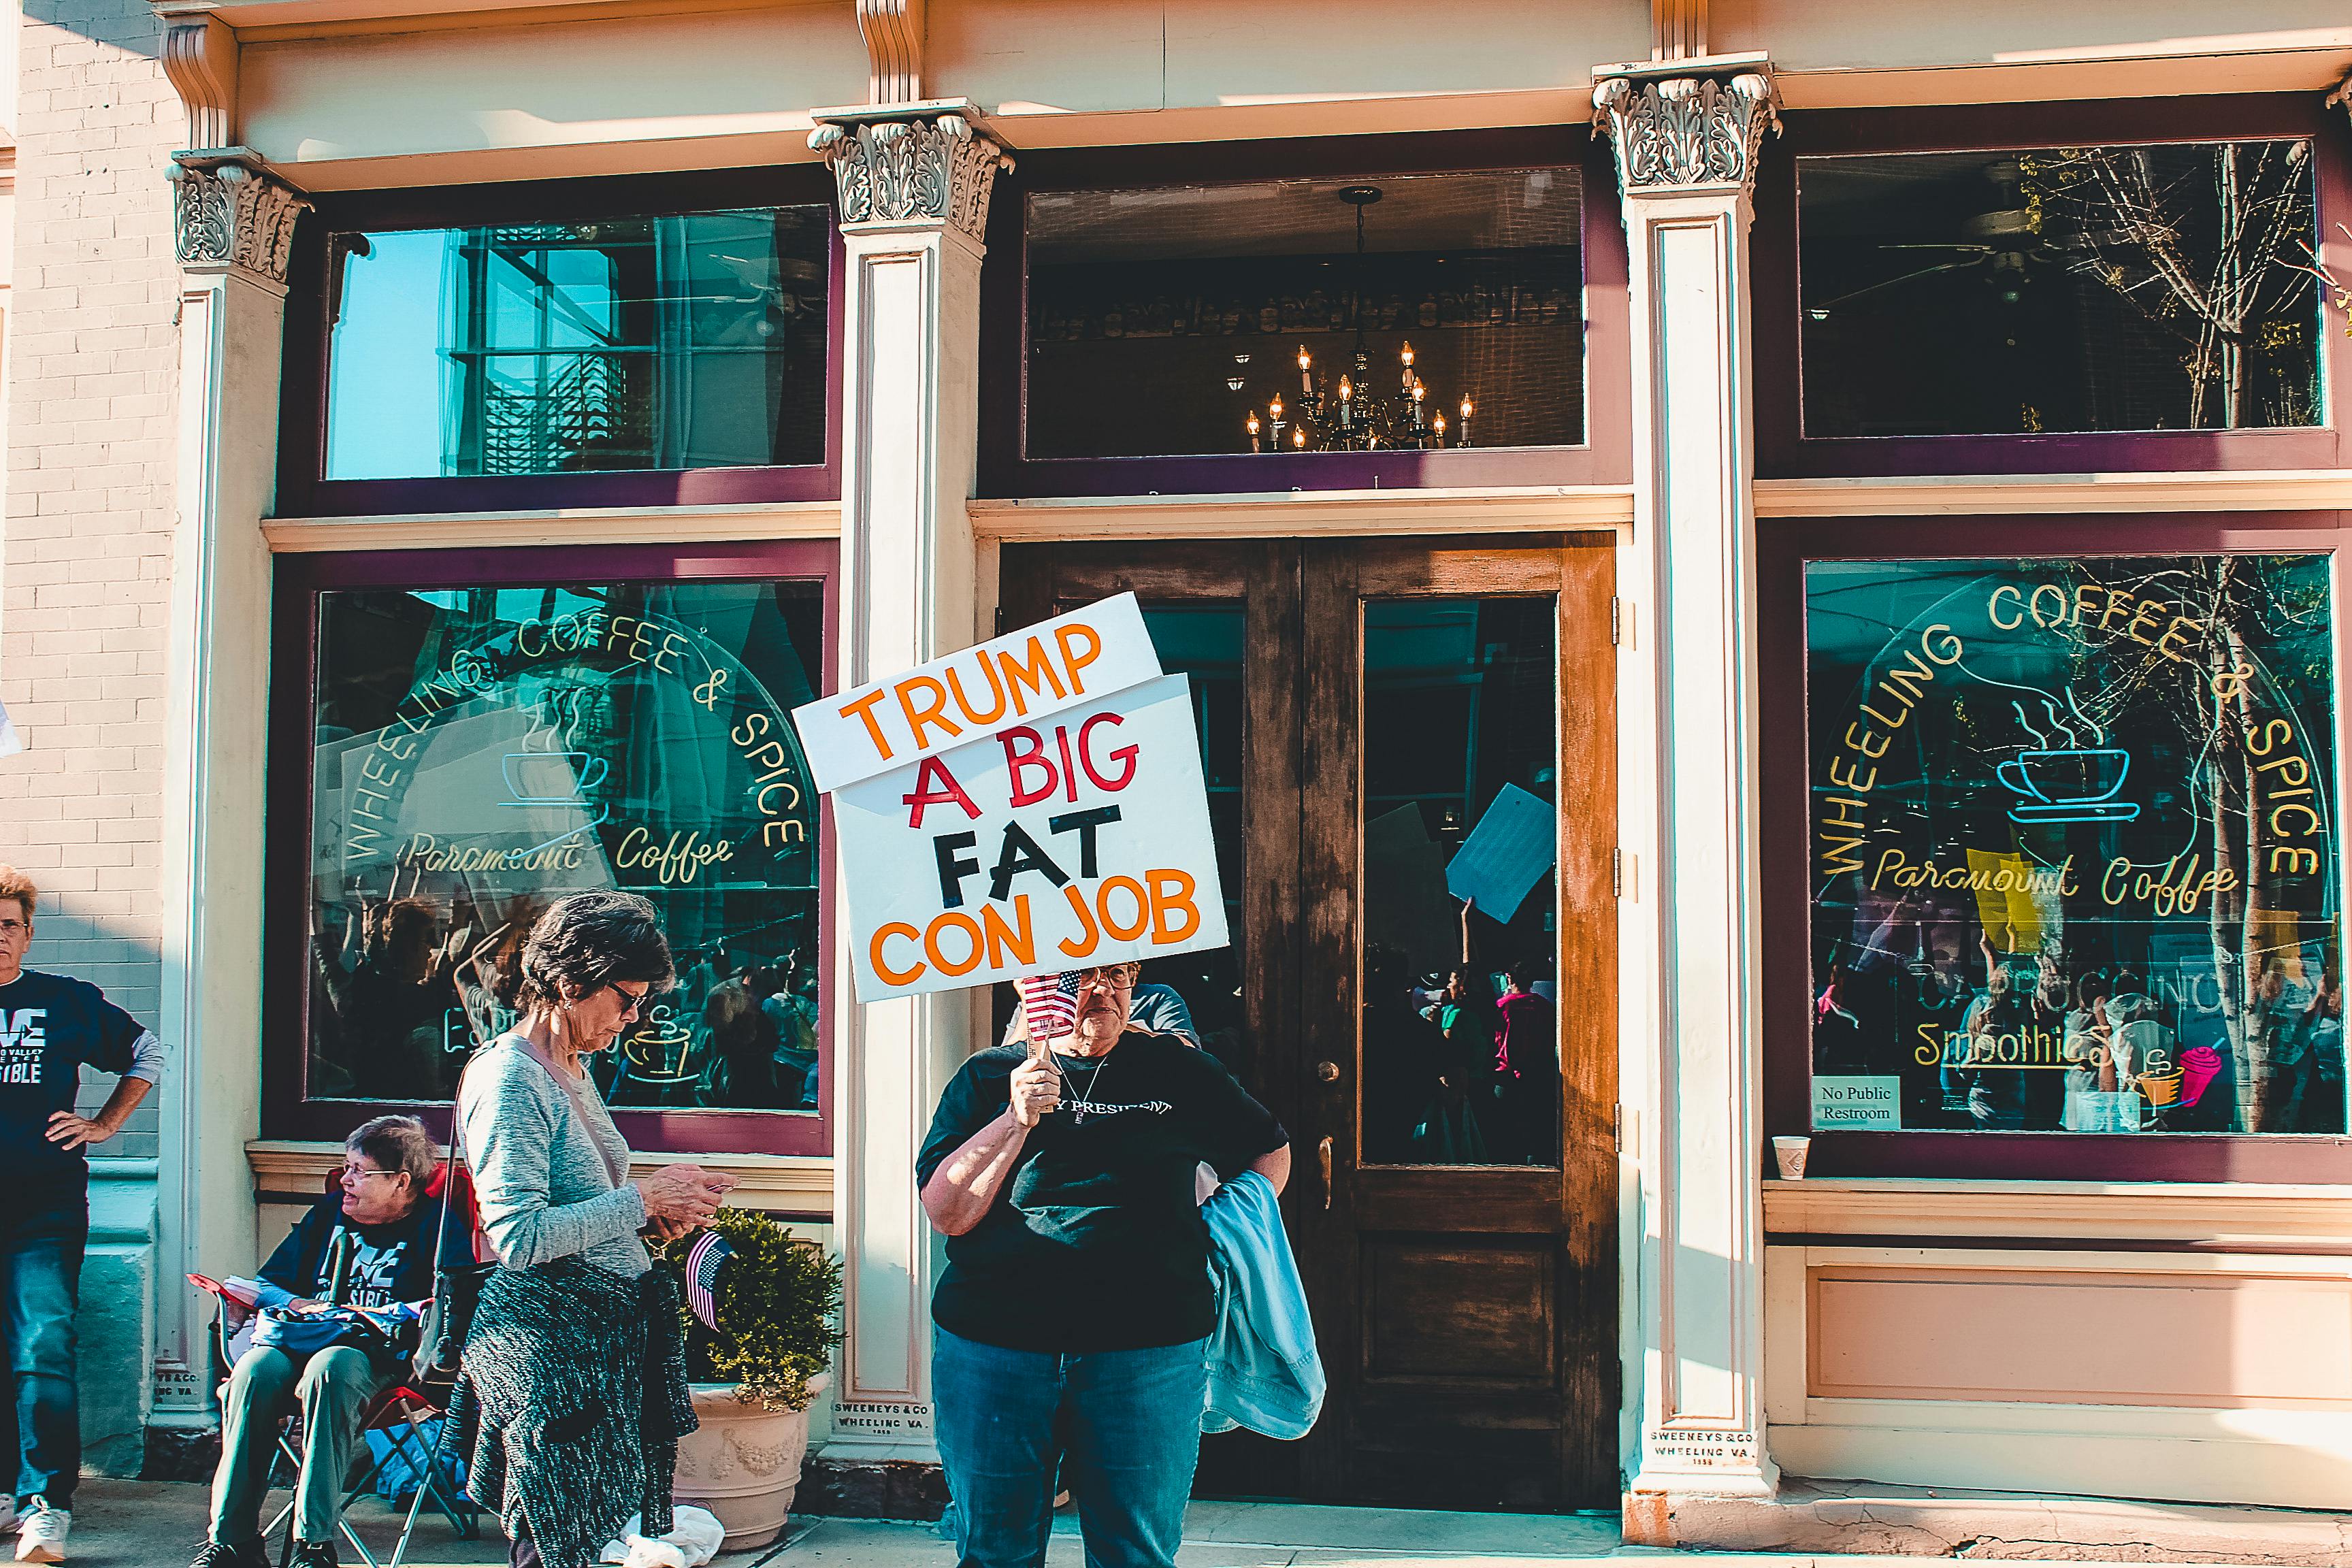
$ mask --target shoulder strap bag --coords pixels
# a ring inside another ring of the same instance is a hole
[[[457,1213],[457,1171],[462,1157],[462,1092],[466,1076],[473,1064],[470,1058],[453,1098],[448,1149],[443,1170],[441,1209],[435,1241],[436,1308],[433,1324],[425,1336],[413,1371],[418,1386],[443,1394],[456,1386],[461,1367],[464,1346],[470,1332],[482,1286],[497,1267],[496,1261],[478,1262],[471,1260],[457,1264],[446,1264],[446,1238],[453,1223],[471,1230],[470,1221]]]

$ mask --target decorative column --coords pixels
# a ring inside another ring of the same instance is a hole
[[[1685,59],[1603,71],[1594,95],[1599,125],[1614,139],[1630,239],[1635,506],[1632,544],[1620,557],[1626,594],[1637,608],[1622,717],[1627,836],[1650,863],[1625,906],[1626,1037],[1647,1058],[1627,1082],[1649,1084],[1648,1104],[1633,1121],[1641,1167],[1643,1223],[1634,1314],[1643,1345],[1639,1450],[1625,1509],[1628,1540],[1662,1540],[1673,1494],[1771,1496],[1778,1476],[1762,1443],[1762,1245],[1753,463],[1748,239],[1756,156],[1776,109],[1769,65],[1755,57]]]
[[[833,164],[846,254],[840,684],[846,689],[953,651],[975,641],[975,549],[966,508],[975,472],[981,242],[992,180],[1012,160],[977,128],[969,104],[930,101],[819,111],[812,145]],[[930,1411],[929,1303],[937,1249],[919,1202],[912,1167],[939,1092],[972,1047],[977,1019],[964,992],[855,1005],[846,950],[835,953],[836,1229],[844,1258],[846,1334],[828,1459],[936,1461]],[[906,7],[861,4],[861,15],[882,9],[897,21]],[[886,1499],[885,1511],[913,1510]]]
[[[211,18],[167,29],[164,68],[188,107],[194,151],[174,153],[171,168],[177,253],[182,270],[175,538],[173,562],[163,807],[162,1035],[172,1057],[161,1096],[159,1324],[153,1427],[197,1431],[215,1425],[203,1313],[183,1274],[249,1271],[256,1249],[253,1189],[243,1150],[258,1131],[266,736],[272,563],[258,523],[272,502],[286,277],[295,222],[309,204],[264,171],[259,155],[232,144],[236,45],[229,29]]]

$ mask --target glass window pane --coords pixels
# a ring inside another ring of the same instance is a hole
[[[2332,608],[2326,555],[2214,555],[2152,559],[1814,562],[1806,566],[1813,862],[1812,1123],[1817,1129],[2342,1133],[2347,1125],[2339,952]]]
[[[1028,458],[1036,458],[1235,453],[1266,450],[1580,445],[1584,439],[1580,177],[1565,168],[1386,177],[1374,182],[1295,181],[1138,190],[1040,193],[1028,197]]]
[[[336,235],[331,237],[338,305],[331,342],[325,479],[353,479],[814,464],[824,461],[829,212],[819,205],[569,223]]]
[[[2319,380],[2320,299],[2309,266],[2316,232],[2314,163],[2308,142],[2273,142],[1809,158],[1799,160],[1804,431],[1811,437],[2315,426],[2325,419]]]
[[[1244,1026],[1242,967],[1246,930],[1243,911],[1244,833],[1243,787],[1244,605],[1234,602],[1145,605],[1143,616],[1163,670],[1190,677],[1213,834],[1233,946],[1152,961],[1145,964],[1141,984],[1173,988],[1192,1021],[1200,1045],[1247,1082],[1255,1081]],[[1138,1014],[1147,999],[1139,993]]]
[[[821,585],[807,582],[700,582],[418,593],[387,590],[331,592],[320,595],[313,824],[312,977],[307,1096],[419,1101],[448,1099],[467,1050],[514,1022],[493,993],[534,920],[555,898],[588,888],[623,888],[655,901],[677,962],[679,980],[593,1069],[614,1104],[815,1111],[819,1072],[817,807],[788,711],[814,697],[822,624]]]
[[[1549,596],[1372,601],[1363,606],[1360,1157],[1368,1164],[1554,1164],[1558,1162],[1559,1058],[1556,972],[1557,605]],[[1447,871],[1466,839],[1490,811],[1528,824],[1518,852],[1504,858],[1526,889],[1517,904],[1470,912],[1448,891]]]

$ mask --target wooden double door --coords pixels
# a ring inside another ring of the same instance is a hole
[[[1538,1510],[1616,1507],[1619,1493],[1615,1108],[1615,793],[1612,539],[1571,534],[1410,541],[1111,542],[1006,546],[1001,563],[1005,630],[1124,590],[1139,595],[1164,668],[1191,676],[1234,947],[1150,965],[1144,978],[1181,993],[1204,1041],[1291,1131],[1296,1165],[1284,1204],[1331,1387],[1317,1430],[1297,1444],[1237,1434],[1205,1444],[1199,1492],[1392,1506]]]

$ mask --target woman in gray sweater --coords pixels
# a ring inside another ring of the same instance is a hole
[[[460,1129],[486,1235],[501,1266],[484,1286],[465,1352],[458,1424],[471,1427],[473,1492],[499,1507],[517,1565],[577,1568],[641,1509],[649,1528],[666,1516],[677,1434],[693,1427],[677,1362],[676,1287],[652,1266],[646,1244],[686,1234],[714,1215],[733,1180],[680,1163],[632,1181],[628,1150],[584,1068],[584,1058],[613,1045],[652,993],[673,984],[671,957],[648,900],[614,890],[561,899],[536,923],[503,999],[520,1015],[516,1027],[484,1048],[467,1068],[458,1096]]]

